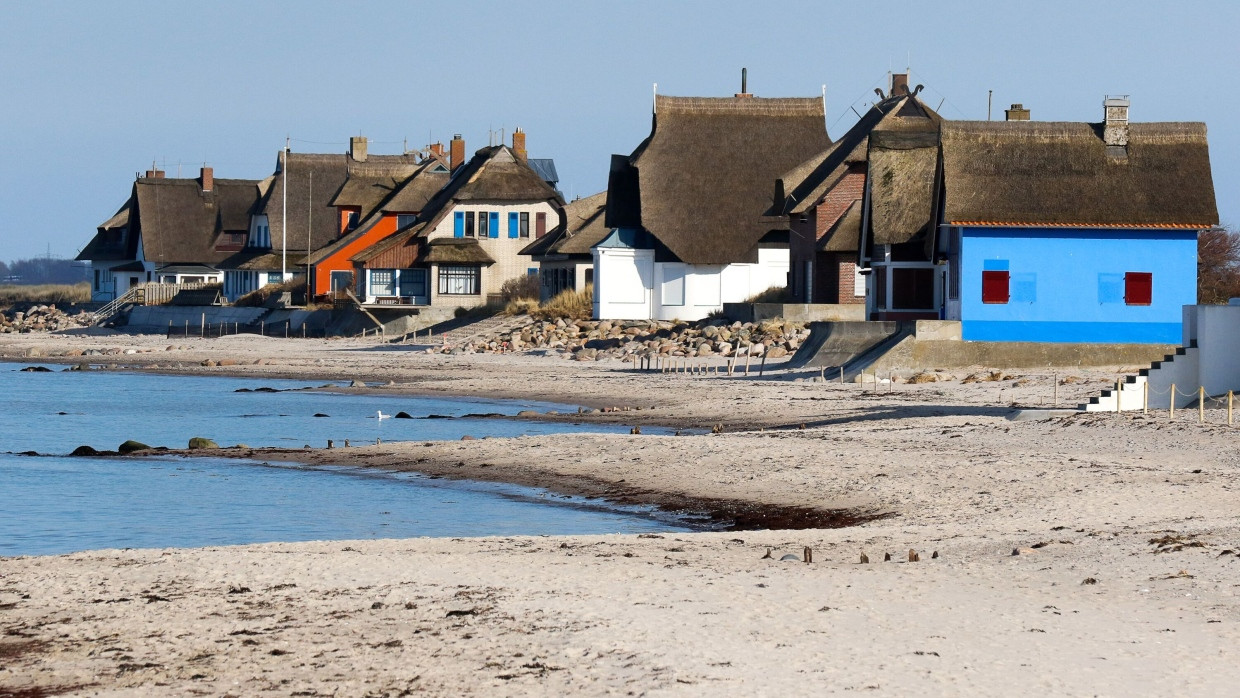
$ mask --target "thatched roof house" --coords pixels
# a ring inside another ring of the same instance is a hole
[[[1108,146],[1103,139],[1103,124],[1024,121],[991,122],[959,121],[943,123],[942,134],[944,197],[943,221],[954,225],[1106,227],[1125,228],[1205,228],[1217,224],[1218,218],[1204,123],[1129,123],[1126,147]]]
[[[129,200],[117,213],[100,226],[97,234],[76,258],[95,262],[125,260],[136,260],[140,245],[143,260],[156,266],[193,264],[217,267],[243,247],[250,225],[250,218],[259,203],[261,192],[259,180],[215,179],[211,168],[204,168],[200,178],[173,179],[162,177],[163,172],[153,171],[135,181]]]
[[[605,213],[607,202],[607,192],[603,191],[593,195],[570,202],[564,206],[564,224],[537,239],[521,250],[521,254],[542,258],[556,256],[577,257],[587,261],[591,255],[590,249],[604,239],[612,230],[605,223]]]
[[[770,183],[815,152],[821,152],[831,144],[824,125],[825,109],[820,98],[755,98],[749,95],[726,98],[676,97],[657,95],[650,135],[628,156],[613,156],[608,192],[606,223],[609,227],[632,227],[647,230],[672,258],[691,264],[713,265],[757,261],[757,244],[773,227],[763,216],[770,204]]]

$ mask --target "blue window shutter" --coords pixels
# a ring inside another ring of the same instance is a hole
[[[519,236],[518,213],[516,212],[510,212],[508,216],[508,238],[516,238]]]
[[[492,238],[499,238],[499,214],[496,210],[489,213],[489,236]]]
[[[458,210],[454,215],[454,237],[459,238],[464,237],[464,213]]]

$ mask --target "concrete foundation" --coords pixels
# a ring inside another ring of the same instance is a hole
[[[865,320],[865,304],[790,304],[768,303],[723,303],[723,313],[729,320],[743,322],[759,322],[770,319],[781,318],[795,322],[840,322]]]

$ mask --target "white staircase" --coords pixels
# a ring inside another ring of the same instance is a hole
[[[1092,412],[1109,412],[1139,410],[1145,408],[1168,409],[1171,403],[1173,386],[1175,391],[1175,405],[1178,409],[1196,402],[1199,377],[1200,351],[1195,340],[1187,346],[1178,348],[1174,354],[1167,355],[1163,360],[1154,362],[1149,368],[1143,369],[1136,375],[1128,376],[1119,385],[1119,390],[1107,389],[1080,406],[1081,410]]]

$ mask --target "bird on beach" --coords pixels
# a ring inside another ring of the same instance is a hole
[[[386,419],[391,417],[391,415],[384,415],[380,409],[378,412],[377,410],[377,419],[380,420]]]

